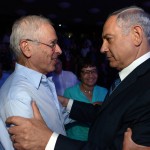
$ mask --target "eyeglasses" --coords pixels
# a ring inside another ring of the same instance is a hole
[[[97,74],[97,69],[92,69],[94,70],[81,70],[81,71],[84,75]]]
[[[57,41],[57,40],[52,41],[50,44],[45,44],[45,43],[34,40],[28,39],[24,39],[27,41],[33,42],[37,43],[42,44],[51,48],[52,49],[54,49],[56,47]]]

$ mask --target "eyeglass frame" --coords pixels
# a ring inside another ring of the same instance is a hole
[[[81,69],[81,73],[83,73],[83,75],[96,74],[98,74],[98,70],[96,69],[92,69],[94,70],[84,70],[86,71],[82,70]]]
[[[51,48],[52,49],[54,49],[58,43],[57,42],[59,41],[55,40],[50,43],[54,45],[50,45],[39,41],[28,39],[24,39],[24,40],[37,43],[42,44]]]

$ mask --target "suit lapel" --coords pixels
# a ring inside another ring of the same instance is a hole
[[[127,88],[133,84],[139,77],[143,75],[149,70],[150,70],[150,59],[148,59],[129,74],[118,86],[113,93],[109,96],[109,94],[107,94],[105,99],[100,110],[100,112],[106,108],[110,103],[114,101],[116,96],[122,92],[124,92],[126,89]]]

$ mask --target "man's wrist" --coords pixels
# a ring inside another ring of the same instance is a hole
[[[54,150],[55,149],[55,145],[58,137],[60,135],[54,132],[53,133],[50,137],[45,149],[46,150]]]
[[[69,99],[68,102],[66,109],[68,113],[69,111],[70,113],[73,103],[73,99]]]
[[[64,103],[64,107],[67,107],[68,104],[70,99],[66,98],[65,97]]]

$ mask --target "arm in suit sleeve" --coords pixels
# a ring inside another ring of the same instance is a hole
[[[69,117],[75,120],[83,122],[87,122],[91,123],[96,119],[97,115],[100,110],[101,106],[99,105],[95,105],[82,102],[78,101],[74,101],[70,112],[70,116]]]
[[[93,142],[87,141],[89,142],[85,142],[76,140],[70,139],[64,136],[60,135],[59,134],[57,141],[56,140],[55,150],[60,150],[64,149],[65,150],[82,150],[80,149],[85,150],[97,150],[99,149],[97,145]]]
[[[85,142],[76,140],[70,139],[62,135],[54,134],[53,134],[49,141],[47,145],[46,150],[49,150],[53,145],[53,149],[58,150],[64,149],[67,150],[71,150],[69,149],[75,150],[84,149],[88,150],[95,149],[97,147],[96,145],[89,142]],[[90,122],[96,118],[93,116],[96,116],[100,107],[101,106],[94,106],[90,104],[82,103],[84,102],[74,101],[72,106],[71,113],[71,117],[76,118],[76,119],[88,122]],[[83,115],[83,117],[79,116],[82,115]],[[77,115],[76,113],[77,111]]]

